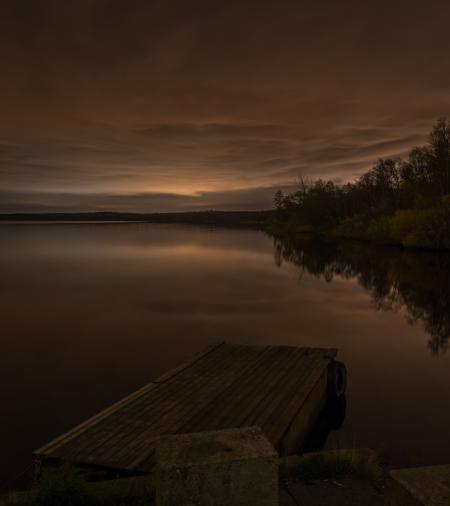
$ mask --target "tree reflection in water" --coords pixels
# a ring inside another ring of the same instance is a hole
[[[450,253],[435,252],[407,251],[396,248],[379,247],[372,244],[353,242],[321,242],[301,239],[295,240],[284,238],[274,238],[276,264],[280,265],[285,261],[295,264],[302,271],[331,283],[336,275],[348,279],[357,279],[360,285],[370,293],[374,304],[377,310],[394,311],[405,308],[409,324],[422,323],[429,337],[428,347],[433,355],[439,355],[445,353],[449,345],[450,335]]]

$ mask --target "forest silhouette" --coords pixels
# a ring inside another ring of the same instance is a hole
[[[332,236],[366,240],[415,248],[450,249],[450,124],[444,117],[437,121],[430,134],[427,145],[412,149],[407,159],[393,158],[379,159],[372,168],[356,181],[341,185],[328,181],[318,180],[311,183],[300,178],[298,191],[285,195],[280,190],[275,194],[274,201],[276,212],[272,225],[273,229],[292,231],[301,229]]]

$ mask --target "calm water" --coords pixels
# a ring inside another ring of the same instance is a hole
[[[336,347],[349,372],[346,419],[341,430],[330,435],[328,447],[369,446],[384,451],[393,465],[450,463],[450,352],[445,351],[450,329],[450,259],[448,255],[412,254],[353,245],[343,247],[275,242],[261,232],[143,224],[0,225],[0,314],[1,320],[0,391],[0,485],[29,465],[31,451],[85,418],[151,380],[210,343],[225,340],[247,343]]]

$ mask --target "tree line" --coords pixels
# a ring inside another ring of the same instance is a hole
[[[275,194],[274,201],[276,211],[275,219],[278,223],[293,226],[304,225],[317,232],[324,232],[343,237],[349,237],[410,246],[443,249],[450,248],[450,123],[444,118],[440,118],[432,129],[426,146],[412,148],[407,159],[393,158],[380,158],[369,171],[365,173],[356,181],[341,185],[320,179],[311,183],[300,178],[298,191],[286,195],[279,191]]]

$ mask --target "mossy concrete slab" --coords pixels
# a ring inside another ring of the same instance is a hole
[[[198,506],[278,506],[278,455],[259,427],[243,428],[172,436],[161,439],[157,445],[156,456],[157,475],[156,481],[157,506],[177,506],[191,504]]]
[[[435,466],[392,470],[389,474],[389,478],[385,502],[386,506],[450,506],[450,465]]]

